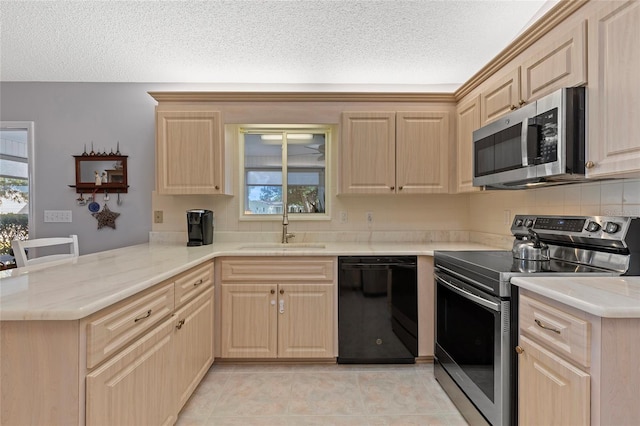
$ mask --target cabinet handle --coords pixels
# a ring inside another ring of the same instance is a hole
[[[203,283],[203,279],[200,279],[194,283],[194,287],[196,287],[201,284]]]
[[[522,99],[519,101],[519,106],[522,106],[526,104],[526,101]]]
[[[515,347],[515,350],[517,354],[521,354],[524,353],[524,349],[520,346],[519,345]]]
[[[403,186],[399,186],[399,188],[398,188],[400,191],[403,190]]]
[[[517,109],[519,108],[515,105],[511,105],[510,107],[510,111],[511,109],[512,111]]]
[[[546,330],[554,332],[558,334],[561,334],[561,331],[558,330],[544,325],[538,319],[534,319],[535,323],[540,327]]]
[[[279,293],[282,295],[284,294],[284,289],[280,289]]]
[[[134,322],[138,322],[139,321],[147,318],[151,316],[152,310],[148,310],[146,314],[146,315],[139,317],[135,318],[134,321]]]
[[[391,190],[393,191],[395,188],[394,186],[391,186],[390,189]]]
[[[218,190],[220,189],[218,185],[215,185],[215,189]]]
[[[176,326],[177,329],[181,329],[185,322],[185,319],[183,319],[179,321]]]
[[[284,314],[284,299],[280,299],[279,304],[279,312],[280,314]]]
[[[271,294],[275,294],[275,290],[273,289],[271,289],[270,292]]]
[[[594,167],[595,167],[595,163],[592,161],[587,161],[585,165],[586,168],[590,169]]]

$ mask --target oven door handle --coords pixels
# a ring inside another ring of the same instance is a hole
[[[485,299],[472,293],[457,286],[445,280],[438,276],[435,276],[436,280],[443,285],[452,291],[467,299],[476,303],[482,306],[497,312],[500,312],[500,306],[499,304]]]

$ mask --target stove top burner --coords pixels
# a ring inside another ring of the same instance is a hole
[[[494,294],[502,296],[506,296],[510,293],[509,284],[510,277],[535,274],[544,275],[572,275],[572,274],[609,276],[617,274],[611,271],[587,265],[555,259],[544,261],[531,261],[514,259],[511,251],[436,251],[435,256],[436,265],[462,275],[469,278]]]
[[[552,259],[547,261],[533,261],[514,259],[511,251],[458,251],[456,252],[438,252],[453,260],[457,260],[473,267],[484,269],[489,273],[491,271],[495,273],[534,273],[538,272],[553,273],[598,273],[607,272],[606,270],[556,259]]]

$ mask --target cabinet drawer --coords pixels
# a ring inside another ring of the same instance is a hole
[[[198,266],[186,272],[178,277],[175,282],[175,303],[177,309],[182,305],[213,285],[213,262],[208,262],[203,265]]]
[[[287,258],[275,260],[271,257],[262,258],[242,258],[222,259],[221,264],[221,279],[225,282],[306,282],[334,282],[335,270],[335,258]]]
[[[534,338],[559,354],[586,367],[590,366],[590,323],[587,321],[532,298],[523,295],[519,296],[519,325],[520,331]]]
[[[126,344],[150,328],[156,323],[174,311],[174,285],[173,281],[162,284],[143,294],[134,296],[102,311],[89,318],[87,325],[87,367],[92,368],[105,359],[116,352]]]

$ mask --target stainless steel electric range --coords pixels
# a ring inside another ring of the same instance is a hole
[[[510,228],[514,238],[513,251],[435,251],[436,316],[435,371],[436,378],[471,424],[517,425],[517,370],[516,355],[514,348],[517,343],[517,288],[509,284],[513,276],[597,276],[640,275],[640,218],[625,217],[516,215]]]

